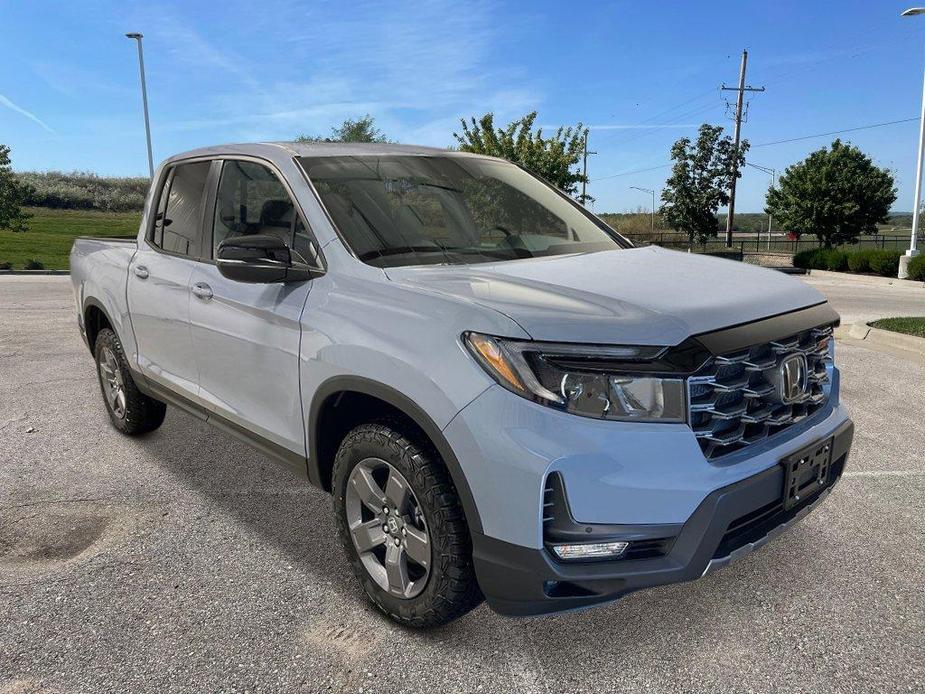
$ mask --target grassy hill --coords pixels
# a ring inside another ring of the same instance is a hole
[[[77,210],[38,208],[26,208],[33,216],[29,221],[29,231],[20,234],[0,229],[0,263],[11,263],[13,269],[22,269],[26,262],[33,259],[42,263],[46,269],[69,269],[68,258],[73,239],[80,235],[101,236],[133,236],[137,233],[141,212],[107,212],[91,210]]]

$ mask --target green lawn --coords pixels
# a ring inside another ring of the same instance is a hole
[[[26,208],[33,216],[29,221],[29,231],[20,234],[0,229],[0,263],[11,262],[14,269],[23,269],[24,264],[31,259],[39,260],[47,269],[67,269],[69,252],[74,238],[81,235],[96,236],[133,236],[137,233],[141,212],[105,212],[86,210],[61,210],[45,208]]]
[[[925,337],[925,317],[904,317],[902,318],[888,318],[875,321],[871,323],[871,327],[897,332],[920,337]]]

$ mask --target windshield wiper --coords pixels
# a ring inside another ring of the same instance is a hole
[[[365,261],[379,257],[384,257],[398,255],[425,253],[443,253],[464,250],[462,247],[433,246],[416,245],[412,246],[398,246],[365,252],[358,256],[361,261]]]

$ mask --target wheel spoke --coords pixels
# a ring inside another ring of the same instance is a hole
[[[120,387],[117,392],[115,400],[115,407],[116,413],[122,415],[125,411],[126,405],[126,401],[125,394],[124,390]]]
[[[404,596],[409,583],[407,568],[407,557],[403,548],[399,545],[389,544],[386,551],[385,566],[388,580],[389,590]]]
[[[405,537],[406,549],[409,558],[417,564],[427,569],[430,563],[430,547],[427,533],[412,526],[405,526],[407,533]]]
[[[116,404],[117,394],[117,390],[113,387],[111,383],[108,383],[105,388],[105,393],[108,403],[111,408],[115,408]]]
[[[391,471],[388,480],[386,484],[385,495],[388,501],[397,509],[400,514],[404,514],[411,493],[407,483],[401,476]]]
[[[386,536],[382,529],[381,521],[374,519],[356,526],[350,530],[356,547],[359,553],[367,552],[386,541]]]
[[[108,363],[100,362],[100,369],[104,377],[107,381],[111,382],[115,379],[115,375]]]
[[[370,470],[358,465],[350,479],[352,485],[363,504],[373,511],[377,513],[385,506],[386,499],[385,494],[373,477]]]

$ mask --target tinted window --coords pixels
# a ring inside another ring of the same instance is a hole
[[[218,191],[212,237],[214,258],[221,242],[228,238],[244,235],[272,235],[281,239],[293,252],[293,260],[318,266],[316,248],[302,221],[286,188],[270,169],[254,162],[229,160],[224,163]]]
[[[475,157],[447,156],[365,156],[301,157],[301,163],[346,242],[360,259],[377,266],[435,263],[462,264],[622,248],[618,241],[596,220],[539,179],[510,163]]]
[[[203,201],[205,192],[205,186],[211,163],[207,161],[187,164],[181,164],[173,167],[162,192],[152,240],[154,244],[166,251],[196,258],[200,257],[201,249]],[[166,201],[166,210],[162,207]]]

